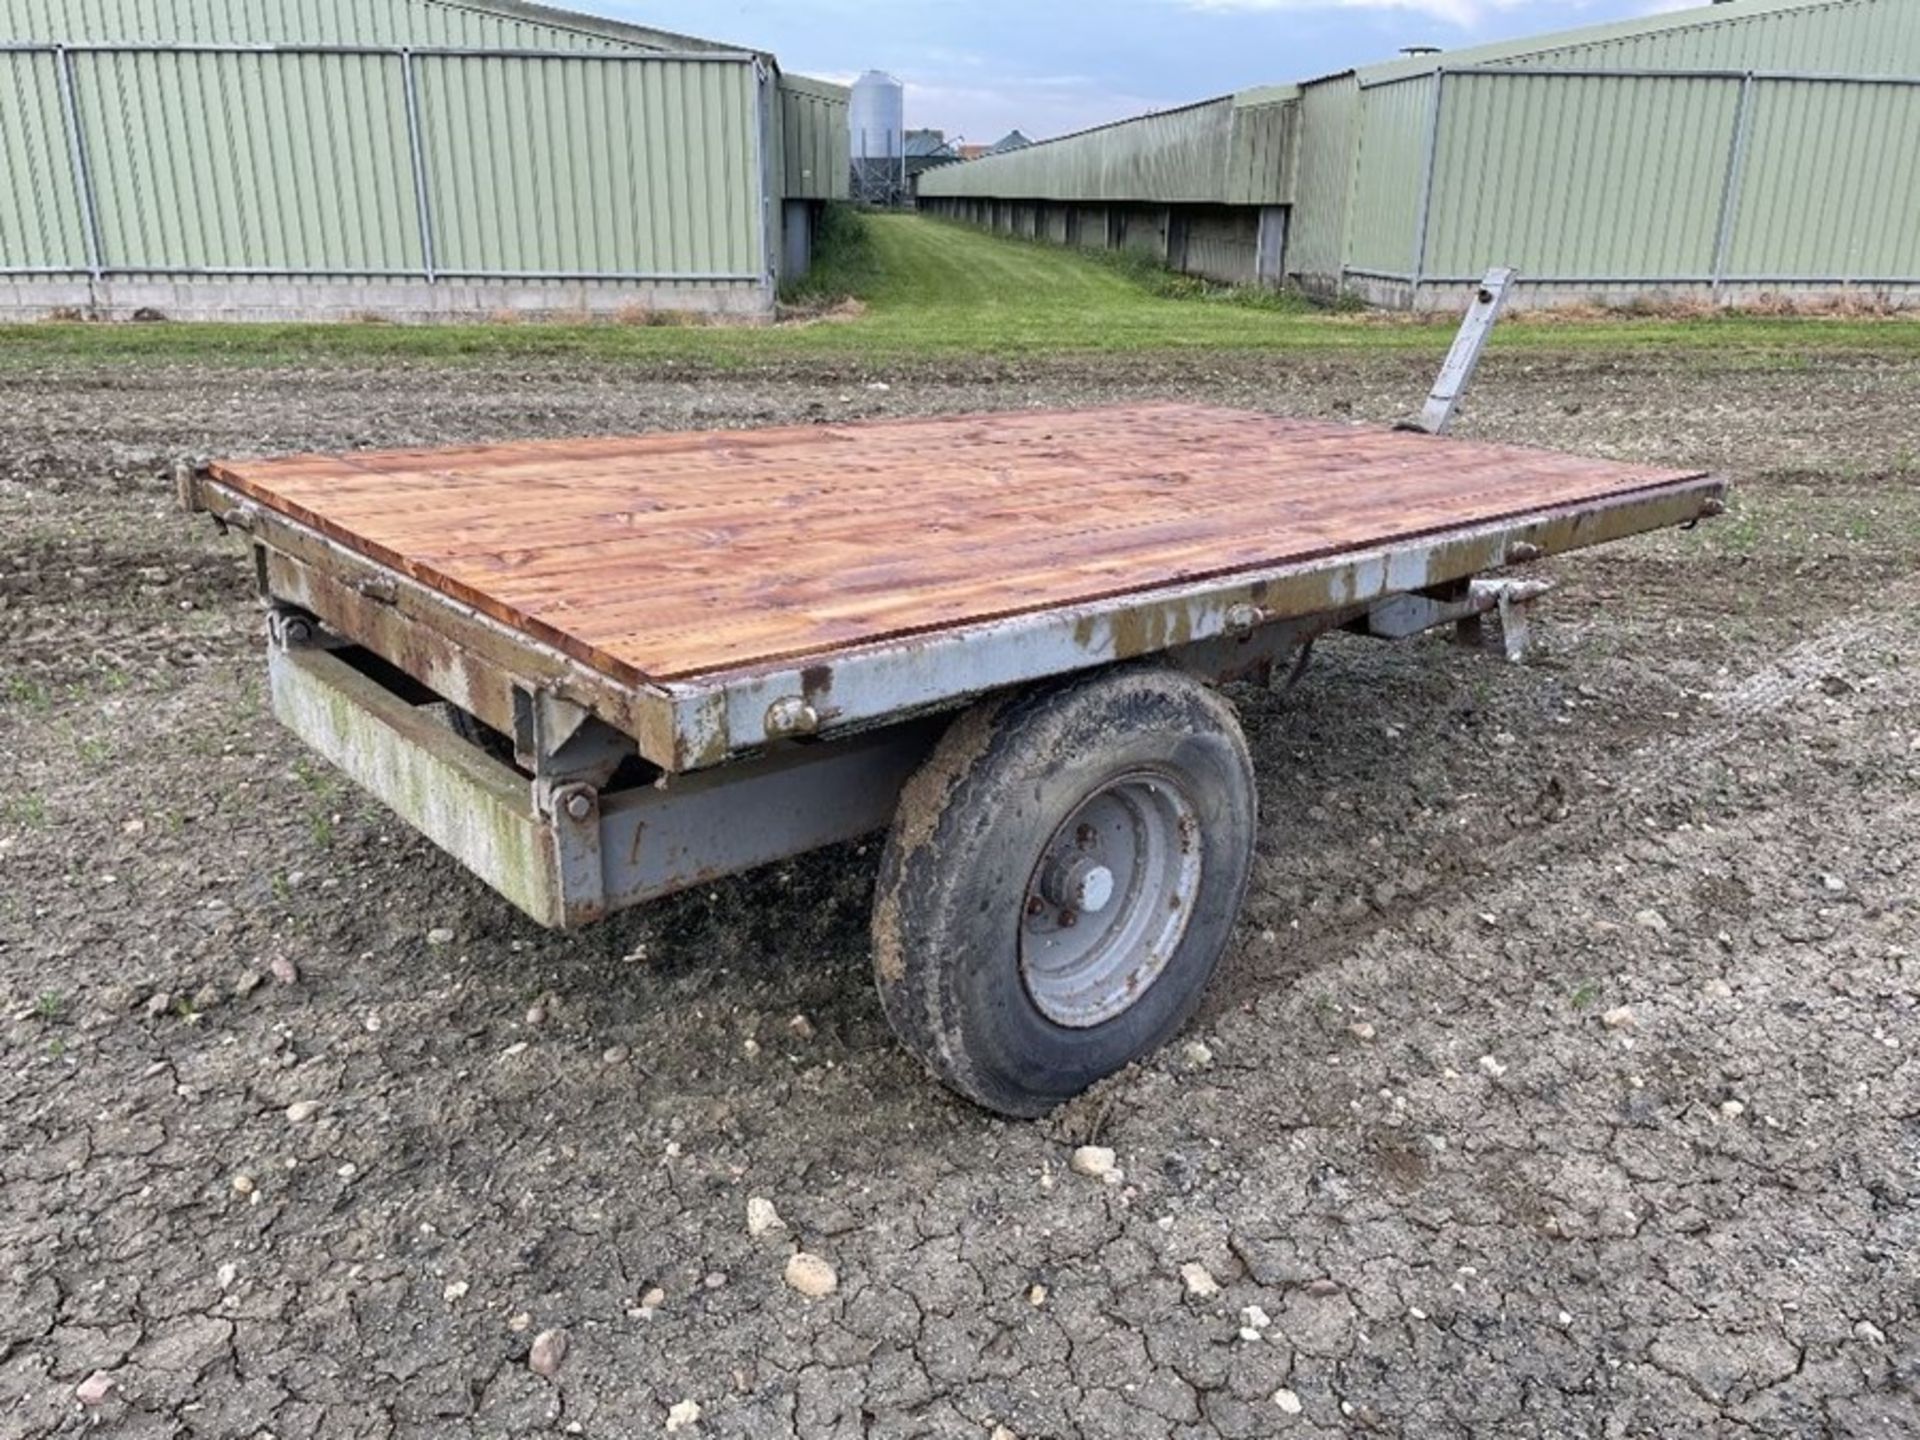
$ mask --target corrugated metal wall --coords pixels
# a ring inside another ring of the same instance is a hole
[[[1196,207],[1176,217],[1174,238],[1170,246],[1170,264],[1184,273],[1230,284],[1251,284],[1256,278],[1259,230],[1259,210],[1245,207]]]
[[[423,270],[398,55],[78,52],[71,57],[75,99],[91,172],[103,266],[135,271],[288,269],[356,274]]]
[[[758,80],[751,64],[675,60],[425,56],[415,60],[437,268],[447,274],[578,274],[635,277],[752,278],[764,268]]]
[[[1297,169],[1286,269],[1312,291],[1330,293],[1340,285],[1346,254],[1360,97],[1357,79],[1349,73],[1305,87],[1301,93]]]
[[[845,88],[793,76],[781,81],[756,56],[681,37],[497,0],[0,0],[0,45],[68,47],[0,51],[0,301],[0,308],[93,307],[109,314],[156,303],[172,313],[440,312],[488,306],[487,285],[508,284],[513,305],[768,310],[783,228],[811,225],[807,203],[846,194]],[[557,280],[573,286],[564,296],[536,288]]]
[[[1069,201],[1150,200],[1165,202],[1222,202],[1236,110],[1230,97],[1109,126],[1023,149],[933,170],[920,177],[919,194],[930,197],[1044,198]]]
[[[1362,71],[1346,241],[1338,282],[1390,279],[1388,289],[1361,283],[1362,293],[1394,303],[1422,303],[1415,280],[1441,286],[1476,276],[1492,263],[1512,264],[1523,274],[1522,299],[1658,293],[1663,286],[1691,293],[1752,293],[1755,286],[1887,281],[1920,287],[1920,181],[1914,161],[1920,85],[1869,82],[1868,77],[1920,77],[1920,5],[1910,0],[1839,0],[1819,5],[1768,0],[1626,22],[1573,36],[1480,47],[1424,62],[1400,61]],[[1406,95],[1444,73],[1436,131],[1421,124]],[[1295,232],[1302,248],[1335,223],[1301,202]],[[1408,173],[1425,135],[1432,135],[1433,169]],[[1314,116],[1318,94],[1338,80],[1306,88],[1302,115]],[[1828,72],[1818,83],[1769,76],[1769,72]],[[1324,150],[1309,126],[1302,152]],[[1415,197],[1429,196],[1423,223]]]
[[[1257,206],[1288,203],[1294,196],[1299,111],[1298,94],[1289,91],[1276,98],[1235,98],[1223,201],[1228,204]]]
[[[1920,80],[1804,79],[1757,72],[1551,73],[1496,67],[1443,73],[1430,179],[1408,176],[1408,156],[1423,150],[1405,93],[1424,81],[1370,87],[1357,154],[1349,276],[1444,284],[1469,281],[1495,263],[1515,266],[1526,284],[1620,295],[1673,286],[1735,287],[1858,284],[1920,285],[1920,175]],[[1408,197],[1431,195],[1423,217]]]
[[[1792,277],[1859,282],[1890,278],[1920,278],[1920,84],[1857,87],[1806,81],[1755,81],[1746,151],[1732,217],[1725,264],[1729,277]],[[1811,135],[1826,137],[1825,146],[1808,145]]]
[[[87,243],[64,111],[57,58],[49,53],[0,53],[0,268],[86,269]]]
[[[124,273],[372,275],[752,279],[765,273],[760,74],[751,59],[694,59],[630,52],[563,56],[305,51],[77,50],[66,56],[91,189],[101,269]],[[4,146],[29,160],[10,174],[16,220],[0,241],[0,268],[91,266],[71,242],[82,217],[61,109],[60,61],[49,54],[9,56],[22,84],[8,94]],[[25,241],[46,232],[64,237],[57,261]],[[409,122],[408,66],[419,147],[418,181]]]
[[[1351,194],[1351,234],[1347,264],[1349,269],[1400,272],[1414,266],[1418,225],[1437,77],[1431,75],[1363,90],[1355,146],[1355,179]]]
[[[1512,265],[1537,282],[1559,277],[1601,280],[1711,277],[1742,83],[1739,79],[1502,75],[1492,72],[1462,72],[1445,76],[1422,273],[1467,278],[1496,263]],[[1400,234],[1413,235],[1418,225],[1404,221]]]
[[[1717,17],[1709,10],[1700,23],[1619,35],[1586,43],[1552,44],[1486,63],[1560,67],[1641,68],[1777,69],[1881,75],[1914,73],[1913,57],[1920,52],[1920,7],[1907,0],[1838,0],[1830,4],[1804,5],[1753,15],[1729,9]]]
[[[1920,79],[1920,0],[1740,0],[1720,5],[1380,66],[1150,117],[926,176],[922,195],[1128,201],[1174,207],[1175,237],[1194,234],[1197,205],[1287,205],[1285,274],[1323,295],[1351,288],[1384,303],[1421,303],[1421,290],[1474,277],[1496,262],[1521,269],[1521,300],[1658,293],[1661,288],[1748,295],[1755,286],[1887,282],[1920,294],[1920,85],[1890,82]],[[1119,228],[1146,250],[1150,208]],[[1774,72],[1829,73],[1819,84]],[[1222,105],[1232,107],[1225,141],[1217,129]]]
[[[788,198],[822,200],[847,198],[850,170],[849,91],[844,87],[830,86],[798,77],[782,77],[778,96],[781,109],[781,193]]]
[[[96,43],[227,44],[356,44],[424,47],[629,49],[632,45],[586,29],[527,19],[439,0],[0,0],[0,40],[69,44]]]

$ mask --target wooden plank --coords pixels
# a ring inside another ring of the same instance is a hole
[[[349,547],[614,675],[680,681],[917,633],[1322,556],[1690,478],[1693,474],[1377,429],[1168,403],[1079,412],[1029,412],[888,422],[314,456],[216,464],[215,478]]]

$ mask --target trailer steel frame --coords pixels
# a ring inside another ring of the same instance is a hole
[[[900,789],[939,735],[941,716],[994,691],[1153,657],[1214,681],[1261,673],[1335,628],[1392,640],[1501,612],[1512,649],[1540,583],[1488,579],[1486,573],[1657,528],[1689,524],[1724,508],[1725,482],[1714,477],[1682,480],[1364,549],[856,647],[816,664],[768,664],[678,683],[627,684],[348,548],[215,480],[203,467],[180,467],[181,501],[251,538],[259,592],[270,607],[270,682],[274,712],[287,727],[539,923],[570,929],[670,892],[885,826]],[[471,743],[434,712],[443,703],[476,718],[511,744],[512,762]]]

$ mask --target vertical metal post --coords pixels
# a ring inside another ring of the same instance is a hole
[[[1255,276],[1257,283],[1268,286],[1279,287],[1284,283],[1284,271],[1288,206],[1268,205],[1260,208],[1256,238]]]
[[[1752,107],[1751,98],[1755,83],[1754,72],[1748,71],[1742,76],[1718,219],[1712,265],[1712,295],[1718,299],[1728,264],[1734,225],[1737,218],[1741,186],[1751,124]]]
[[[62,45],[56,48],[56,67],[62,106],[67,130],[74,182],[81,206],[89,275],[96,284],[102,279],[104,263],[102,242],[87,150],[77,103],[71,53]]]
[[[1418,292],[1424,276],[1443,91],[1447,72],[1443,66],[1433,71],[1433,88],[1428,113],[1412,260],[1410,268],[1411,280],[1409,308],[1417,308]]]
[[[419,115],[413,52],[408,48],[400,51],[406,119],[425,277],[430,284],[437,280],[437,264],[422,131]]]
[[[772,93],[770,73],[757,57],[751,62],[754,87],[754,143],[753,152],[756,186],[759,199],[760,221],[758,229],[759,261],[758,270],[770,291],[776,289],[773,235],[773,181],[771,147],[768,142],[772,121],[772,108],[777,98]]]
[[[1479,362],[1482,351],[1505,304],[1517,272],[1508,267],[1496,267],[1488,271],[1472,301],[1418,421],[1406,427],[1437,435],[1446,434]]]

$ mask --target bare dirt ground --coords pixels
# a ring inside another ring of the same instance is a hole
[[[1401,359],[1110,362],[720,378],[620,370],[91,370],[0,379],[0,1437],[660,1435],[759,1436],[1912,1436],[1920,1432],[1920,481],[1920,367],[1884,358],[1492,358],[1466,432],[1727,469],[1743,487],[1718,524],[1555,562],[1540,661],[1516,669],[1436,643],[1330,645],[1291,695],[1235,691],[1262,769],[1262,846],[1249,910],[1210,1003],[1182,1042],[1040,1124],[1001,1123],[941,1093],[893,1046],[870,985],[866,920],[874,847],[841,848],[661,904],[572,939],[539,932],[283,737],[262,709],[259,627],[243,553],[172,509],[165,467],[175,453],[269,451],[1184,395],[1325,415],[1393,418],[1422,394],[1427,367]],[[833,1264],[838,1291],[809,1301],[781,1281],[795,1244]],[[1122,1184],[1070,1173],[1070,1148],[1094,1140],[1118,1151]],[[528,1365],[544,1331],[569,1340],[551,1378]],[[772,1200],[784,1227],[750,1235],[748,1198]],[[112,1385],[92,1407],[75,1394],[97,1371]]]

